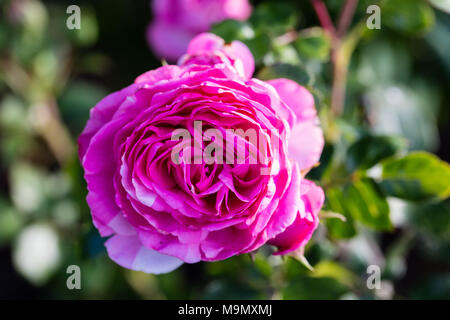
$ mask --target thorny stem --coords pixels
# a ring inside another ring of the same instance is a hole
[[[340,37],[344,36],[350,25],[356,9],[358,2],[358,0],[347,0],[341,12],[338,24],[337,34]]]
[[[320,22],[324,29],[330,33],[331,35],[335,35],[336,31],[327,9],[325,5],[322,0],[312,0],[312,4]]]
[[[347,46],[347,39],[345,39],[347,31],[351,23],[358,1],[359,0],[347,0],[344,5],[339,18],[337,31],[332,22],[330,16],[326,7],[322,0],[311,0],[315,11],[322,26],[330,34],[332,41],[332,46],[331,61],[333,65],[333,76],[331,100],[331,109],[334,115],[339,115],[342,113],[345,101],[347,74],[348,76],[348,67],[354,46],[353,38]]]
[[[345,102],[346,87],[347,71],[347,67],[339,57],[340,55],[340,47],[341,45],[339,40],[336,40],[334,46],[332,56],[333,54],[333,79],[331,97],[331,109],[334,115],[338,115],[342,114]]]

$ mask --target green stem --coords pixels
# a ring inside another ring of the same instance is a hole
[[[342,114],[345,101],[346,89],[346,85],[350,60],[356,46],[364,30],[365,26],[362,22],[354,28],[343,40],[337,38],[335,41],[332,57],[333,67],[333,78],[331,100],[331,109],[334,115],[338,116]]]
[[[356,44],[354,36],[345,36],[353,18],[358,2],[358,0],[347,0],[344,4],[339,18],[337,31],[333,24],[325,4],[320,0],[312,0],[312,4],[315,10],[319,20],[323,28],[328,31],[332,39],[332,50],[331,59],[333,66],[333,75],[331,99],[331,109],[334,115],[338,116],[342,114],[345,102],[346,86],[350,58]]]

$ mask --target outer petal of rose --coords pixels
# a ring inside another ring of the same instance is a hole
[[[254,70],[254,58],[249,48],[243,43],[239,41],[233,41],[230,46],[226,47],[225,50],[226,53],[230,52],[234,57],[239,59],[241,61],[245,76],[249,79],[252,77]]]
[[[316,116],[316,111],[314,105],[314,99],[311,93],[305,88],[292,80],[286,79],[281,78],[268,81],[276,90],[283,101],[293,110],[297,117],[297,123],[312,119]]]
[[[148,26],[147,32],[147,38],[151,47],[158,56],[168,60],[174,62],[182,55],[186,52],[189,42],[196,34],[186,29],[181,28],[174,25],[170,25],[162,21],[158,21]]]
[[[276,255],[285,254],[295,250],[305,245],[309,241],[319,222],[318,214],[324,202],[324,195],[323,190],[312,182],[305,179],[303,179],[301,184],[302,194],[301,198],[304,203],[306,215],[303,218],[300,212],[299,212],[296,219],[292,225],[288,227],[285,231],[269,241],[269,243],[278,247],[279,251],[274,254]]]
[[[299,168],[297,164],[293,163],[289,185],[279,202],[276,209],[267,225],[265,227],[265,232],[269,238],[273,238],[274,236],[283,232],[287,227],[293,223],[296,218],[296,215],[299,210],[303,210],[300,198],[301,194],[301,182],[302,180]]]
[[[154,84],[158,82],[163,80],[167,80],[179,77],[182,72],[181,68],[175,65],[166,65],[150,71],[144,73],[136,78],[135,83],[139,83]]]
[[[264,210],[260,212],[254,223],[248,228],[256,236],[252,244],[246,248],[244,252],[250,252],[257,249],[271,239],[284,232],[295,220],[299,211],[304,211],[303,204],[301,200],[301,176],[297,164],[294,162],[291,175],[288,179],[288,187],[283,191],[283,194],[278,194],[275,198],[271,200],[268,206]]]
[[[115,201],[115,191],[112,179],[115,169],[115,163],[111,156],[113,153],[113,141],[116,131],[124,124],[119,121],[109,123],[100,129],[98,133],[92,140],[87,149],[84,157],[82,163],[85,173],[85,178],[87,182],[88,192],[87,201],[90,208],[94,223],[102,236],[112,235],[112,229],[109,224],[121,211]]]
[[[196,36],[189,44],[187,54],[189,55],[210,54],[217,50],[224,52],[232,61],[234,61],[235,66],[242,69],[247,79],[252,77],[254,70],[254,59],[252,54],[248,47],[243,43],[239,41],[234,41],[230,44],[226,44],[222,38],[210,33],[203,33]]]
[[[164,66],[139,76],[135,84],[110,95],[99,102],[91,111],[91,117],[79,139],[79,146],[80,159],[83,165],[89,192],[87,197],[87,201],[91,209],[94,224],[102,236],[107,236],[113,234],[131,235],[134,230],[123,217],[120,209],[115,202],[115,191],[111,177],[114,175],[116,164],[112,156],[114,152],[113,142],[117,132],[129,121],[122,116],[118,110],[135,101],[135,94],[142,86],[141,82],[148,84],[154,84],[158,82],[176,77],[181,72],[178,66]]]
[[[178,238],[168,234],[163,234],[157,231],[153,230],[143,230],[138,230],[139,238],[142,244],[146,247],[155,249],[163,254],[175,257],[187,263],[195,263],[201,261],[200,243],[194,244],[196,243],[189,244],[181,243]]]
[[[211,33],[201,33],[193,38],[188,45],[187,54],[191,55],[195,55],[203,53],[212,53],[213,51],[221,49],[225,43],[223,39]]]
[[[101,100],[90,112],[90,117],[82,133],[78,139],[79,151],[79,156],[82,161],[91,140],[94,135],[107,123],[111,120],[114,114],[125,99],[129,96],[133,95],[137,88],[136,84],[133,84],[117,92],[112,93]]]
[[[109,257],[118,264],[126,268],[138,271],[155,274],[159,274],[171,272],[183,264],[183,261],[171,256],[161,254],[156,251],[147,248],[142,245],[137,236],[127,236],[115,235],[107,240],[105,244]]]
[[[275,79],[267,82],[275,88],[283,102],[289,106],[295,114],[297,119],[292,129],[290,139],[288,144],[289,150],[289,157],[297,160],[301,170],[308,169],[318,162],[324,145],[324,140],[322,131],[319,126],[319,122],[314,105],[314,99],[311,93],[305,88],[301,86],[294,81],[287,79]]]
[[[319,161],[324,144],[323,134],[321,128],[313,121],[309,121],[295,125],[291,132],[291,136],[289,140],[288,151],[289,157],[296,160],[301,170],[309,169],[310,168]]]

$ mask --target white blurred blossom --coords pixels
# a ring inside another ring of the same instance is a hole
[[[56,233],[50,226],[43,224],[34,224],[23,229],[17,240],[13,255],[13,259],[16,269],[27,279],[36,284],[40,284],[45,282],[58,265],[60,258],[60,251],[58,241],[58,237]]]

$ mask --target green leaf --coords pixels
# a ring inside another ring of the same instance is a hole
[[[352,145],[350,147],[347,154],[347,168],[352,172],[358,169],[369,169],[383,159],[395,155],[401,150],[405,149],[406,145],[406,141],[402,138],[394,136],[376,136],[366,135],[359,139]]]
[[[237,40],[241,41],[247,45],[252,53],[256,62],[259,62],[270,49],[271,43],[270,39],[267,33],[261,32],[256,32],[251,25],[247,22],[238,21],[228,19],[216,24],[211,28],[211,32],[221,37],[228,43]]]
[[[223,38],[227,42],[231,42],[234,40],[239,40],[250,39],[254,37],[255,33],[251,25],[246,22],[239,21],[230,19],[221,22],[212,26],[211,32]]]
[[[311,180],[320,180],[330,166],[334,155],[335,147],[333,144],[325,143],[325,145],[322,151],[322,153],[319,161],[320,165],[317,167],[312,168],[311,171],[308,172],[306,177]]]
[[[312,276],[316,278],[328,277],[333,278],[342,284],[348,287],[354,287],[358,281],[358,277],[353,273],[344,267],[337,263],[333,261],[322,261],[314,266],[314,271]]]
[[[298,12],[292,3],[278,2],[267,3],[262,3],[256,7],[250,19],[250,21],[257,31],[264,31],[272,35],[277,35],[285,33],[287,30],[295,28],[298,20]]]
[[[268,65],[274,64],[275,62],[278,63],[294,65],[301,65],[301,59],[299,54],[295,48],[291,44],[283,45],[276,44],[269,53],[264,59],[265,64]]]
[[[249,39],[242,39],[242,42],[246,44],[252,53],[254,57],[256,63],[259,63],[271,48],[271,41],[268,35],[264,33],[257,33],[253,38]]]
[[[286,284],[282,291],[282,295],[283,299],[339,299],[343,294],[348,293],[356,280],[353,274],[336,263],[329,261],[321,262],[315,266],[314,273],[308,270],[297,260],[289,256],[285,261],[283,266],[286,280]]]
[[[331,46],[331,38],[324,32],[322,28],[312,28],[310,29],[303,30],[293,44],[301,55],[307,58],[311,59],[315,59],[319,60],[324,61],[328,60],[330,54]]]
[[[369,178],[356,179],[351,183],[346,185],[342,188],[333,188],[326,190],[327,203],[324,210],[330,210],[341,214],[348,220],[344,222],[338,219],[326,219],[326,225],[331,237],[339,239],[353,237],[356,233],[353,221],[358,221],[367,226],[373,229],[383,231],[393,229],[389,217],[389,206],[383,194],[378,189],[373,180]]]
[[[327,201],[325,208],[330,210],[341,214],[345,216],[346,220],[345,222],[335,218],[329,218],[325,220],[326,227],[330,236],[335,239],[343,239],[350,238],[356,235],[356,231],[354,225],[353,220],[348,211],[345,204],[345,198],[342,190],[338,188],[331,188],[325,191]]]
[[[265,67],[258,73],[257,78],[264,80],[269,80],[279,78],[287,78],[293,80],[302,85],[306,86],[310,85],[314,82],[311,73],[304,68],[300,66],[290,64],[278,63],[270,66]]]
[[[291,279],[282,291],[283,299],[293,300],[314,299],[326,300],[339,299],[341,296],[350,291],[348,287],[333,277],[326,275],[319,277],[306,273]]]
[[[421,33],[429,31],[434,23],[434,12],[425,1],[405,0],[401,0],[391,1],[383,1],[381,10],[382,14],[382,23],[385,24],[391,28],[406,34],[412,34]]]
[[[393,229],[389,217],[389,206],[383,194],[381,194],[373,180],[368,178],[364,178],[354,182],[345,189],[345,204],[347,209],[353,217],[354,219],[359,221],[367,226],[380,231]]]
[[[429,0],[430,3],[436,8],[442,11],[446,12],[450,14],[450,0]]]
[[[392,158],[388,159],[382,163],[382,179],[380,185],[385,194],[396,197],[409,200],[424,200],[432,198],[437,198],[444,199],[450,196],[450,165],[434,155],[424,152],[413,152],[402,158]]]
[[[410,214],[410,220],[419,230],[428,235],[434,237],[442,239],[450,239],[450,201],[448,198],[446,201],[435,203],[429,203],[412,207]]]

